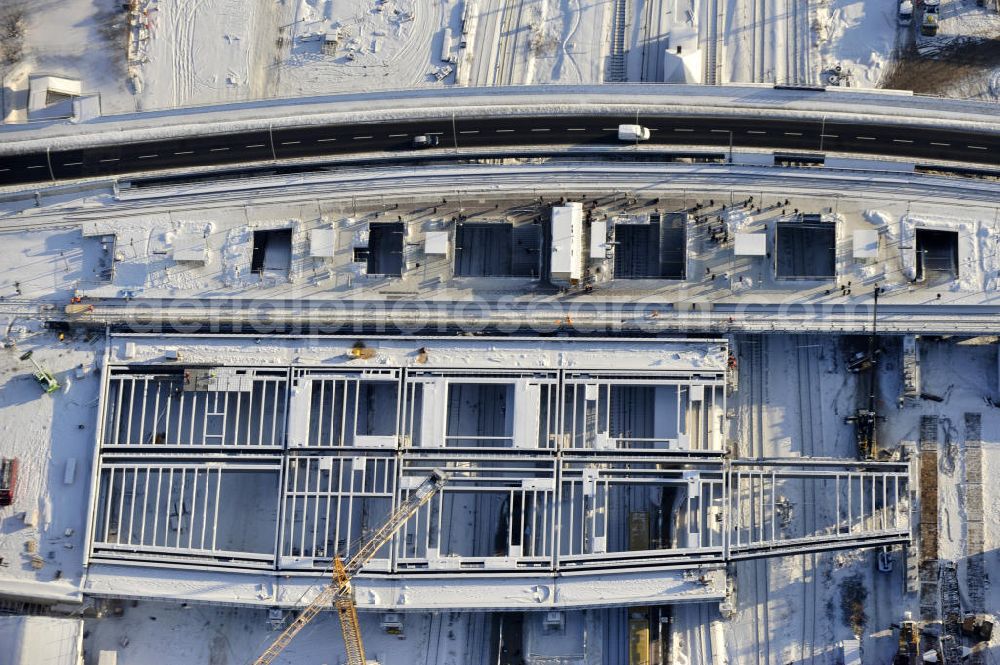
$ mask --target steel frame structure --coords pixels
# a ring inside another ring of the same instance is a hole
[[[829,460],[729,460],[726,451],[726,380],[724,364],[658,370],[593,359],[594,368],[557,355],[524,367],[430,365],[421,346],[410,363],[358,362],[349,357],[328,364],[227,367],[168,364],[106,364],[87,560],[99,563],[243,570],[278,575],[312,575],[329,567],[335,552],[347,558],[381,518],[403,502],[432,468],[447,469],[452,479],[374,558],[364,574],[402,576],[565,575],[720,566],[733,559],[909,541],[907,465]],[[837,496],[835,518],[806,533],[799,524],[783,524],[778,515],[782,497],[804,482],[819,482],[824,496]],[[722,341],[670,342],[717,350]],[[625,341],[614,341],[622,354],[635,353]],[[567,343],[586,350],[587,340]]]

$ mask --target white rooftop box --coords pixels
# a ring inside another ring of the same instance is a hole
[[[879,238],[878,231],[873,229],[862,229],[853,231],[853,258],[862,260],[878,258],[879,248]]]
[[[568,283],[577,281],[582,278],[582,232],[583,210],[582,204],[578,202],[574,202],[561,206],[553,206],[551,220],[552,239],[550,269],[550,276],[553,281]]]
[[[316,258],[332,258],[335,254],[336,245],[335,238],[336,238],[335,231],[331,228],[322,228],[320,229],[314,229],[309,232],[310,250],[310,256]]]
[[[766,256],[767,252],[767,244],[766,233],[761,232],[759,233],[736,233],[734,252],[736,256]]]
[[[449,233],[446,231],[428,231],[425,235],[425,254],[439,256],[447,256],[449,247]]]
[[[207,262],[207,249],[205,237],[202,232],[181,231],[174,237],[172,256],[173,260],[177,262],[195,263],[204,264]]]
[[[607,221],[603,220],[592,221],[591,227],[590,246],[589,258],[593,259],[604,259],[607,254]]]

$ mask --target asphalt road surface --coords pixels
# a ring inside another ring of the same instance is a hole
[[[423,121],[306,127],[125,144],[96,148],[0,157],[0,186],[184,168],[313,157],[412,150],[413,137],[420,134],[436,134],[440,144],[423,152],[441,154],[458,148],[490,148],[565,145],[596,146],[622,145],[616,136],[619,123],[636,123],[637,117],[602,116],[528,117]],[[1000,166],[1000,136],[892,125],[732,118],[638,117],[638,123],[651,128],[652,135],[647,145],[668,147],[672,145],[769,149],[784,151],[817,151],[900,157],[913,160],[962,162],[982,166]]]

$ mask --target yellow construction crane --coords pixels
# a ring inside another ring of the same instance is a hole
[[[447,474],[439,470],[434,470],[358,549],[356,553],[345,563],[338,554],[334,556],[332,580],[280,635],[256,661],[254,665],[268,665],[274,661],[293,639],[317,614],[333,605],[337,612],[343,635],[348,665],[367,665],[357,615],[351,583],[352,578],[421,506],[428,502],[447,482]]]

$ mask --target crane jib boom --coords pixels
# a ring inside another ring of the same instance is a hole
[[[333,581],[324,587],[321,591],[255,662],[254,665],[268,665],[274,661],[298,633],[320,612],[333,606],[337,611],[341,626],[349,665],[365,665],[365,658],[350,581],[353,576],[362,569],[416,511],[433,497],[447,481],[447,474],[435,469],[412,493],[370,536],[359,548],[357,552],[345,563],[336,555],[334,559]]]

